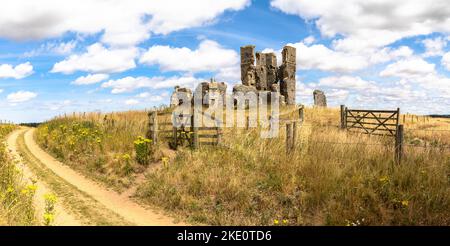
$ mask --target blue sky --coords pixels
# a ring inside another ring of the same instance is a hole
[[[403,112],[422,114],[450,114],[450,34],[450,5],[444,0],[421,1],[417,0],[399,1],[350,0],[344,1],[323,0],[319,1],[292,0],[254,1],[246,0],[148,1],[138,0],[134,1],[100,0],[80,3],[76,1],[37,0],[33,1],[18,0],[3,3],[0,12],[0,118],[19,122],[47,120],[56,115],[76,111],[111,111],[148,108],[168,103],[174,84],[193,88],[199,83],[212,77],[227,82],[230,88],[240,82],[239,47],[248,44],[256,45],[256,50],[279,52],[285,44],[297,47],[297,103],[312,104],[312,90],[320,89],[326,92],[330,106],[345,104],[351,107],[380,108],[401,108]]]

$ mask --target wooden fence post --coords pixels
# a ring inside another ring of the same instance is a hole
[[[347,129],[347,113],[348,109],[349,108],[345,107],[343,115],[344,125],[344,129]]]
[[[287,123],[286,126],[286,152],[289,153],[292,151],[292,142],[293,132],[292,123]]]
[[[296,142],[297,130],[297,123],[295,120],[293,123],[293,133],[292,140],[292,144],[291,148],[294,150]]]
[[[150,136],[149,136],[154,144],[157,144],[158,140],[158,126],[157,111],[153,111],[149,113],[149,118],[150,118],[149,122]],[[114,126],[114,121],[113,124]]]
[[[173,137],[172,135],[173,139],[173,144],[175,151],[177,148],[178,143],[177,138],[177,127],[175,126],[173,126],[172,133]]]
[[[246,130],[249,130],[250,124],[250,120],[248,115],[246,118]]]
[[[195,109],[194,109],[191,116],[191,127],[193,134],[193,148],[196,149],[197,149],[199,144],[198,139],[198,127],[199,126],[195,125]]]
[[[217,137],[217,145],[220,145],[222,141],[222,131],[220,127],[217,127],[217,133],[216,131]]]
[[[304,121],[304,105],[300,105],[302,106],[299,108],[299,119],[302,124]]]
[[[395,144],[395,162],[400,165],[403,154],[403,147],[404,133],[404,129],[403,125],[398,125],[396,133]]]
[[[345,115],[344,117],[345,109],[345,105],[340,105],[340,113],[341,125],[341,129],[345,129]]]

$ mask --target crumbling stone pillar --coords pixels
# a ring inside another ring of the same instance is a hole
[[[171,107],[178,106],[184,103],[188,103],[191,101],[192,101],[192,96],[193,98],[192,92],[189,88],[185,88],[177,86],[175,86],[174,89],[174,91],[171,96],[170,101],[170,105]],[[187,100],[184,102],[183,101],[183,100]]]
[[[255,46],[251,45],[247,45],[240,48],[241,60],[241,80],[243,85],[250,86],[255,86],[256,84],[256,69],[254,63],[255,65],[255,57],[254,52]]]
[[[257,52],[256,55],[256,89],[262,91],[260,90],[264,91],[267,90],[267,73],[266,58],[266,54],[259,52]]]
[[[279,73],[280,87],[281,95],[285,97],[286,105],[295,105],[296,87],[296,48],[289,46],[284,46],[282,53],[282,65],[280,66]]]
[[[326,97],[323,91],[319,90],[314,90],[313,92],[314,102],[314,106],[321,107],[327,107],[327,102]]]
[[[267,85],[267,89],[270,90],[272,85],[278,82],[277,72],[278,68],[277,63],[277,59],[275,54],[273,53],[267,53],[265,54],[266,58],[266,63],[267,71],[266,75]]]

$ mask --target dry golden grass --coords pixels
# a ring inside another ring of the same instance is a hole
[[[32,184],[26,184],[22,179],[21,171],[15,166],[15,164],[7,152],[6,146],[3,142],[5,137],[16,128],[15,126],[2,124],[0,127],[0,140],[2,141],[0,144],[0,219],[0,225],[34,225],[36,224],[34,208],[32,202],[36,187]]]
[[[393,139],[351,134],[338,129],[340,112],[336,109],[321,109],[305,108],[305,124],[297,132],[297,141],[294,153],[286,154],[284,131],[282,127],[280,137],[273,139],[261,139],[257,127],[249,130],[230,128],[225,129],[223,139],[224,145],[220,147],[207,147],[194,151],[189,148],[181,148],[165,167],[157,168],[147,176],[146,181],[139,189],[137,195],[144,201],[158,205],[188,218],[193,222],[217,225],[270,225],[277,221],[281,224],[294,225],[450,225],[450,156],[449,152],[450,134],[450,121],[442,119],[428,119],[405,123],[405,154],[401,166],[393,163]],[[143,170],[132,158],[133,173],[122,175],[123,163],[119,164],[109,156],[129,154],[133,157],[133,140],[147,131],[147,114],[143,112],[127,112],[110,115],[87,114],[84,118],[79,116],[55,119],[39,127],[38,139],[50,152],[55,153],[54,148],[60,146],[58,141],[50,141],[45,144],[53,132],[57,138],[67,141],[68,137],[61,137],[61,131],[55,130],[61,125],[70,125],[76,122],[92,122],[101,135],[101,143],[97,145],[80,145],[76,153],[66,147],[60,150],[65,160],[80,169],[89,170],[108,182],[131,184],[132,177]],[[91,163],[101,158],[107,160],[98,166]],[[161,142],[158,148],[167,148],[167,142]],[[283,117],[297,117],[299,113],[295,112]],[[293,108],[285,108],[282,112],[289,112]],[[114,124],[107,121],[114,118]]]

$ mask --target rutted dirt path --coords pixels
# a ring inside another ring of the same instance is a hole
[[[37,187],[34,198],[33,202],[36,212],[36,219],[41,223],[45,209],[45,204],[44,195],[53,192],[47,186],[44,182],[40,181],[36,176],[25,164],[23,159],[20,155],[17,146],[17,139],[19,135],[23,133],[27,129],[22,129],[13,132],[8,136],[7,141],[7,145],[11,155],[15,162],[16,167],[21,170],[23,175],[23,179],[27,181],[31,184],[34,180],[34,183]],[[81,225],[82,223],[78,220],[71,214],[67,213],[60,201],[56,201],[55,208],[56,213],[55,216],[54,225],[65,226],[72,226]]]
[[[55,174],[74,186],[79,190],[90,196],[101,204],[107,209],[115,213],[131,223],[137,225],[181,225],[174,223],[173,219],[164,215],[159,211],[157,212],[144,207],[132,201],[127,194],[120,194],[114,191],[110,190],[87,178],[57,160],[40,148],[34,140],[34,135],[35,129],[28,129],[25,133],[24,138],[25,144],[31,154],[41,162]]]

